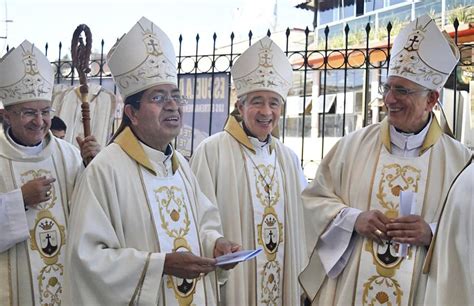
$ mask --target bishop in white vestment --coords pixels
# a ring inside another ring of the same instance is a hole
[[[33,45],[25,40],[22,44],[8,53],[0,62],[0,96],[5,106],[5,118],[9,127],[0,133],[0,305],[60,305],[63,301],[65,258],[65,247],[67,243],[69,206],[75,184],[83,168],[83,164],[79,151],[68,143],[53,136],[49,130],[52,114],[51,101],[53,77],[53,70],[47,58]]]
[[[102,147],[106,145],[112,135],[112,127],[116,106],[116,98],[114,94],[97,84],[92,83],[88,85],[89,88],[88,97],[90,112],[90,122],[91,134],[94,135],[98,142]],[[64,139],[75,146],[79,148],[76,137],[83,137],[84,133],[81,112],[81,94],[78,87],[70,87],[62,90],[56,94],[53,100],[53,107],[56,111],[56,116],[60,117],[65,123],[67,127]]]
[[[469,150],[456,140],[443,133],[435,117],[431,111],[439,98],[439,91],[459,59],[457,47],[440,32],[434,21],[427,16],[422,16],[410,23],[398,35],[393,44],[387,82],[379,87],[389,114],[384,121],[354,132],[341,139],[323,160],[312,183],[303,193],[309,247],[313,249],[309,264],[300,275],[300,282],[314,305],[369,305],[380,304],[403,305],[424,304],[426,276],[422,274],[422,265],[445,197],[452,181],[471,156]],[[413,195],[414,201],[407,213],[401,213],[401,193]]]
[[[474,305],[474,261],[471,255],[474,251],[474,165],[471,160],[463,171],[458,176],[451,187],[438,223],[437,231],[429,250],[424,266],[424,273],[428,273],[428,279],[424,302],[428,305]]]
[[[75,192],[71,217],[71,234],[66,257],[67,266],[66,277],[67,303],[73,305],[217,305],[216,261],[215,257],[239,250],[239,246],[223,238],[218,208],[204,196],[185,158],[172,147],[171,142],[179,133],[182,126],[183,105],[187,102],[177,88],[177,80],[174,51],[171,42],[163,31],[143,16],[135,25],[108,53],[108,63],[115,81],[125,101],[122,124],[111,143],[92,162],[85,172]]]
[[[219,206],[225,236],[242,245],[244,249],[264,249],[256,259],[239,265],[229,275],[227,280],[222,286],[222,305],[299,305],[301,298],[301,292],[296,278],[306,262],[305,239],[301,193],[306,184],[299,161],[295,153],[271,135],[279,120],[282,106],[291,86],[292,69],[284,53],[271,39],[265,37],[254,44],[240,56],[232,68],[232,75],[239,99],[236,105],[243,120],[239,122],[235,116],[230,116],[223,131],[212,136],[202,142],[192,157],[191,164],[203,191],[212,202]]]

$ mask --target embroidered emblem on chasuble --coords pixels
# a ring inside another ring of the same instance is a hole
[[[255,155],[243,147],[244,153],[245,151],[247,171],[249,179],[253,206],[256,242],[256,248],[261,247],[264,251],[257,256],[256,261],[256,273],[257,295],[256,299],[258,305],[281,305],[282,301],[283,269],[284,257],[284,197],[281,195],[284,194],[280,173],[275,150],[269,155],[262,156],[259,154]]]
[[[60,193],[59,185],[57,181],[52,184],[51,193],[51,199],[45,202],[40,203],[34,207],[30,207],[26,213],[27,220],[30,231],[30,237],[28,243],[28,253],[33,291],[35,304],[46,305],[60,305],[62,299],[64,264],[64,252],[63,248],[66,243],[66,234],[65,227],[66,221],[63,203]],[[51,178],[57,178],[54,165],[51,158],[37,163],[15,162],[11,163],[14,170],[15,183],[18,188],[30,180],[39,178],[45,176]]]
[[[361,254],[356,292],[356,305],[376,305],[380,304],[395,305],[409,305],[412,293],[412,284],[416,250],[413,246],[409,248],[408,256],[404,258],[398,256],[399,244],[392,241],[383,241],[382,245],[365,237]],[[383,146],[374,176],[369,210],[377,209],[390,218],[395,218],[399,216],[400,191],[411,190],[416,194],[416,207],[415,214],[420,214],[422,210],[430,159],[431,150],[419,157],[413,158],[397,157],[388,153]]]
[[[201,256],[201,251],[199,237],[195,217],[190,200],[195,198],[189,192],[183,179],[178,170],[173,176],[165,177],[154,176],[148,170],[142,169],[143,181],[145,182],[147,193],[147,197],[152,214],[161,252],[191,252],[197,256]],[[163,275],[165,285],[163,288],[165,295],[165,300],[167,305],[176,305],[177,302],[180,306],[189,305],[205,305],[206,301],[204,283],[204,279],[200,277],[196,279],[184,279],[168,275]]]

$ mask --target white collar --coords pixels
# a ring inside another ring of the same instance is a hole
[[[249,140],[253,146],[257,154],[262,153],[270,153],[270,146],[272,139],[270,135],[268,138],[269,139],[265,141],[261,141],[257,138],[252,136],[248,136]]]
[[[402,150],[406,150],[408,151],[423,147],[422,146],[432,121],[432,118],[430,114],[430,118],[428,123],[420,132],[416,134],[412,133],[406,133],[397,131],[393,125],[390,125],[390,135],[391,143],[395,146]]]
[[[15,142],[10,136],[9,133],[9,128],[5,133],[6,137],[11,144],[15,148],[23,153],[28,156],[32,156],[39,155],[42,151],[43,150],[44,138],[38,145],[34,146],[24,146]]]
[[[157,173],[161,176],[169,176],[173,174],[172,169],[172,163],[171,158],[174,153],[173,147],[169,144],[166,151],[170,154],[165,154],[164,152],[155,149],[147,145],[140,141],[139,142],[144,150],[150,161],[153,165]]]

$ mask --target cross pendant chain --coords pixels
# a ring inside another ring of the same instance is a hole
[[[265,175],[262,172],[259,168],[259,167],[248,152],[244,149],[243,150],[243,151],[251,162],[258,173],[258,178],[261,182],[264,190],[266,194],[266,198],[268,202],[267,205],[271,206],[272,199],[274,198],[272,195],[272,185],[274,182],[276,171],[276,160],[277,162],[276,151],[275,153],[273,167],[273,172],[270,177],[270,181],[268,182]],[[264,164],[263,167],[267,167]]]

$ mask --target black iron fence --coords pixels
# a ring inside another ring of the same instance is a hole
[[[280,128],[280,135],[283,142],[291,142],[291,147],[300,155],[302,166],[323,157],[328,150],[325,146],[325,139],[329,138],[331,143],[353,130],[381,120],[384,115],[383,105],[375,90],[378,82],[383,82],[386,77],[390,55],[390,46],[396,33],[392,33],[392,26],[389,22],[384,29],[383,39],[375,39],[369,23],[362,32],[353,33],[347,24],[343,33],[336,33],[339,37],[343,37],[343,47],[333,48],[331,39],[335,36],[326,27],[323,37],[314,38],[314,33],[308,29],[288,29],[280,33],[267,33],[283,50],[292,64],[295,76],[294,85],[288,101],[297,97],[297,110],[288,102],[283,109]],[[232,103],[235,99],[231,87],[231,67],[241,52],[256,40],[250,30],[247,40],[236,42],[233,32],[228,38],[218,38],[214,33],[212,52],[205,54],[200,53],[201,46],[199,34],[194,38],[195,52],[187,55],[183,54],[183,36],[178,39],[177,65],[180,87],[188,97],[189,101],[186,111],[191,115],[185,130],[177,141],[185,155],[192,155],[193,151],[202,139],[222,129]],[[461,29],[457,18],[452,27],[452,35],[461,52],[462,57],[457,68],[446,84],[454,93],[452,101],[444,101],[444,105],[453,109],[451,122],[454,132],[459,119],[457,107],[459,90],[468,90],[473,73],[473,28]],[[104,41],[102,40],[99,54],[92,54],[90,80],[102,84],[106,83],[115,91],[105,60]],[[75,84],[77,76],[74,71],[71,61],[66,59],[66,53],[60,42],[58,60],[53,62],[57,83]],[[362,44],[351,42],[351,35],[365,36]],[[316,149],[307,149],[307,141],[319,143]],[[48,43],[45,47],[46,55],[48,51]],[[217,47],[218,43],[225,46]],[[321,48],[316,46],[318,41]]]

